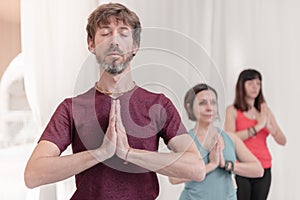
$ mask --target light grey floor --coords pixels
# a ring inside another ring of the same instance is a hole
[[[27,160],[31,153],[33,148],[33,144],[25,144],[19,145],[4,148],[0,148],[0,200],[21,200],[26,199],[26,187],[23,180],[23,174]]]

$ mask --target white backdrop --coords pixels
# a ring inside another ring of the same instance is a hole
[[[296,0],[225,0],[194,0],[184,1],[168,0],[162,1],[129,0],[117,2],[124,3],[138,14],[144,28],[141,48],[134,61],[133,73],[137,83],[151,89],[165,92],[174,102],[180,111],[189,129],[192,125],[188,121],[182,108],[182,99],[187,89],[198,82],[204,81],[214,86],[220,94],[221,114],[223,114],[226,106],[232,103],[234,96],[234,89],[238,74],[247,66],[253,66],[263,74],[263,88],[267,102],[275,115],[277,120],[287,137],[289,143],[284,147],[280,147],[270,138],[269,142],[273,158],[273,179],[269,199],[275,200],[288,199],[294,199],[298,196],[296,183],[300,177],[297,169],[299,165],[298,156],[298,142],[300,138],[298,134],[296,125],[299,111],[297,101],[300,97],[300,91],[297,86],[300,82],[298,78],[300,62],[298,53],[300,44],[299,12],[300,2]],[[25,79],[30,104],[42,129],[45,125],[59,102],[67,96],[71,96],[92,86],[97,77],[96,68],[92,63],[93,59],[87,51],[85,26],[88,15],[99,2],[95,0],[53,0],[49,1],[23,0],[21,5],[22,17],[22,46],[27,72]],[[164,177],[161,177],[161,199],[176,199],[182,186],[170,186]],[[145,74],[154,73],[150,78]]]

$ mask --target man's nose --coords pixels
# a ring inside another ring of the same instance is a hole
[[[111,45],[114,46],[119,46],[120,42],[120,37],[119,33],[115,32],[114,32],[111,39]]]

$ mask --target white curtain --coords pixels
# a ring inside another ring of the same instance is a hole
[[[95,0],[84,1],[78,0],[53,0],[49,1],[29,0],[23,0],[21,4],[22,44],[22,49],[27,70],[26,79],[26,88],[31,106],[38,120],[42,127],[47,123],[54,107],[65,98],[74,94],[74,88],[76,80],[84,62],[88,56],[86,41],[85,27],[88,15],[91,11],[99,3]]]
[[[21,31],[22,37],[22,49],[24,57],[25,73],[25,86],[28,99],[40,131],[36,135],[38,140],[44,128],[58,104],[65,98],[77,94],[81,91],[86,89],[88,84],[97,81],[97,71],[93,65],[89,66],[90,57],[87,49],[85,28],[88,15],[98,4],[98,0],[50,0],[46,1],[34,0],[21,0],[21,21],[22,27]],[[66,199],[70,198],[70,193],[74,191],[73,184],[69,184],[70,180],[59,183],[59,188],[51,185],[28,191],[27,199],[36,199],[39,195],[41,199]],[[86,78],[84,83],[82,83],[85,71],[89,72],[90,79]],[[90,66],[90,69],[83,69]]]
[[[300,84],[298,78],[300,61],[298,57],[300,42],[299,14],[300,2],[293,0],[282,1],[278,0],[193,0],[185,1],[169,0],[161,1],[157,0],[147,1],[121,0],[117,2],[123,3],[136,12],[140,18],[144,28],[142,38],[141,48],[133,62],[133,70],[134,78],[138,84],[155,91],[161,91],[165,93],[172,99],[179,110],[188,128],[193,126],[187,119],[182,104],[183,97],[188,88],[199,82],[205,81],[216,88],[220,96],[221,116],[224,120],[224,110],[227,105],[232,104],[234,96],[234,89],[238,74],[245,68],[250,66],[259,70],[263,76],[263,88],[267,101],[277,120],[287,137],[288,143],[286,147],[280,147],[270,138],[269,143],[273,157],[272,184],[269,199],[275,200],[288,199],[294,199],[297,195],[296,181],[300,178],[297,168],[299,165],[297,143],[300,140],[296,125],[299,108],[296,100],[300,98],[300,90],[295,86]],[[94,0],[59,0],[46,1],[22,0],[22,45],[27,71],[25,79],[29,100],[35,114],[42,127],[46,124],[58,103],[64,98],[84,90],[91,86],[97,77],[95,72],[91,73],[96,67],[89,68],[94,62],[93,57],[88,57],[85,28],[86,19],[91,10],[99,3]],[[171,186],[164,176],[159,176],[161,183],[161,190],[159,199],[177,199],[183,185]]]

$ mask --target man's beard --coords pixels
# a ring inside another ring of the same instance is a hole
[[[125,61],[121,63],[116,64],[116,60],[109,64],[104,61],[103,61],[101,65],[104,70],[105,71],[113,75],[121,74],[128,66],[130,61],[131,61],[132,57],[133,56],[128,56],[130,57],[127,57]]]
[[[99,59],[96,54],[96,58],[99,64],[101,64],[101,65],[104,70],[105,71],[113,75],[121,74],[129,65],[130,61],[132,60],[133,56],[134,55],[130,54],[132,52],[129,52],[127,56],[129,57],[125,57],[125,61],[122,62],[117,64],[118,59],[112,61],[111,63],[107,63],[105,60],[105,58],[101,63],[100,59]],[[121,55],[126,56],[123,51],[120,50],[118,46],[114,45],[115,46],[111,46],[105,53],[107,55],[111,52],[117,52]]]

